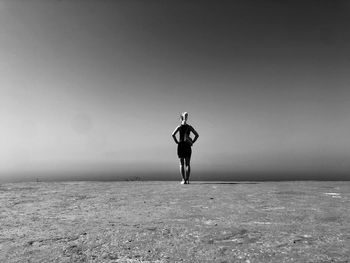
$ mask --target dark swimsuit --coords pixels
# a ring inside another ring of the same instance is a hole
[[[190,134],[191,128],[190,130],[190,125],[184,124],[186,125],[181,125],[179,131],[180,134],[179,139],[179,143],[177,149],[178,158],[190,158],[192,152],[191,145],[184,141],[185,136],[185,132],[188,136]]]

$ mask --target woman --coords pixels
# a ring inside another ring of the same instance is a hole
[[[181,125],[176,128],[172,134],[172,136],[176,144],[178,144],[177,151],[178,157],[180,160],[180,171],[183,178],[181,184],[189,184],[190,170],[190,162],[192,150],[191,147],[196,140],[198,139],[199,135],[195,129],[190,125],[187,124],[188,114],[189,113],[185,112],[180,115],[181,121]],[[193,140],[190,137],[191,131],[195,136]],[[176,135],[179,131],[179,141],[176,136]]]

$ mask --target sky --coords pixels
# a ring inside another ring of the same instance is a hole
[[[179,116],[182,111],[189,112],[189,122],[201,135],[192,150],[192,180],[278,180],[301,179],[350,180],[350,30],[350,3],[346,1],[241,1],[99,0],[0,0],[0,181],[39,180],[114,180],[139,177],[143,179],[168,180],[180,179],[176,145],[170,135],[180,121]]]

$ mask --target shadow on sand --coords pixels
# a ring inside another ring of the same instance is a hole
[[[219,184],[228,185],[243,184],[260,184],[257,182],[192,182],[194,181],[190,182],[190,184],[214,184],[212,185]]]

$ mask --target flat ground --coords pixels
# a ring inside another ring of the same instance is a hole
[[[253,262],[350,262],[350,182],[329,182],[301,181],[299,182],[226,183],[214,182],[194,182],[189,185],[181,185],[177,182],[52,182],[0,184],[0,262]]]

